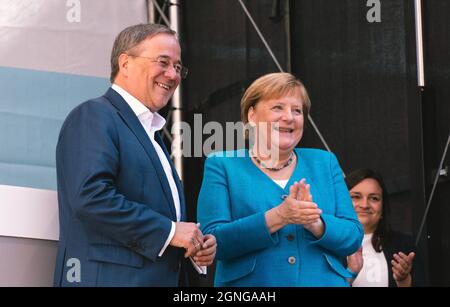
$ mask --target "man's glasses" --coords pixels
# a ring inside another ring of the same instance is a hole
[[[130,56],[138,58],[143,58],[159,64],[159,65],[162,69],[167,70],[171,64],[170,60],[168,58],[160,56],[161,57],[153,58],[149,57],[139,56],[128,54]],[[176,73],[184,79],[187,77],[188,72],[188,68],[178,63],[172,65]]]

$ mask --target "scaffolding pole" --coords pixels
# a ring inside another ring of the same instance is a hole
[[[182,145],[182,139],[180,133],[180,129],[174,129],[173,134],[173,142],[172,147],[173,149],[171,153],[174,161],[175,167],[182,182],[183,180],[183,168]],[[172,100],[172,125],[177,125],[182,122],[182,84],[180,84],[174,93]],[[169,8],[170,26],[171,29],[177,32],[179,39],[181,35],[180,18],[180,4],[181,0],[171,0]]]
[[[425,87],[424,59],[423,42],[423,30],[422,7],[422,0],[414,0],[415,8],[415,22],[416,44],[417,63],[417,67],[418,87]]]
[[[169,119],[166,126],[163,129],[163,137],[166,136],[172,144],[171,157],[174,163],[177,172],[181,181],[184,179],[183,168],[182,145],[182,139],[180,133],[180,129],[175,129],[172,136],[167,128],[170,119],[172,123],[172,127],[178,125],[182,120],[182,85],[180,84],[174,93],[171,100],[171,109],[168,114],[167,118]],[[148,0],[147,4],[149,21],[154,23],[156,20],[156,11],[159,13],[160,17],[168,27],[176,32],[179,40],[181,36],[180,33],[181,28],[180,23],[180,8],[181,0],[171,0],[169,3],[169,19],[165,14],[164,9],[159,6],[157,0]]]
[[[156,17],[155,7],[152,1],[153,0],[147,0],[147,19],[148,23],[155,23]]]

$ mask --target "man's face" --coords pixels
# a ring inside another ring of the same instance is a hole
[[[165,34],[158,34],[141,42],[135,49],[134,56],[128,56],[127,61],[127,67],[126,90],[146,106],[153,112],[158,111],[166,105],[176,89],[180,82],[181,78],[180,74],[175,71],[174,65],[181,63],[181,49],[177,40],[173,35]],[[164,67],[160,62],[156,61],[157,58],[164,59],[169,62],[168,67]]]

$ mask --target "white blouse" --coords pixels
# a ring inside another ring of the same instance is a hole
[[[383,252],[376,252],[372,245],[371,240],[374,234],[365,234],[362,245],[363,249],[363,259],[364,263],[362,268],[357,277],[353,282],[352,287],[388,287],[389,283],[388,278],[388,264],[385,256]]]
[[[290,179],[283,180],[279,180],[271,179],[282,188],[284,189],[287,184],[289,180]]]

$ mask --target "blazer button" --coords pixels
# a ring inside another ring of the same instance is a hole
[[[295,264],[296,262],[296,258],[292,256],[288,258],[289,265],[290,264]]]
[[[290,234],[286,236],[287,240],[289,241],[293,241],[294,240],[294,236],[291,234]]]

